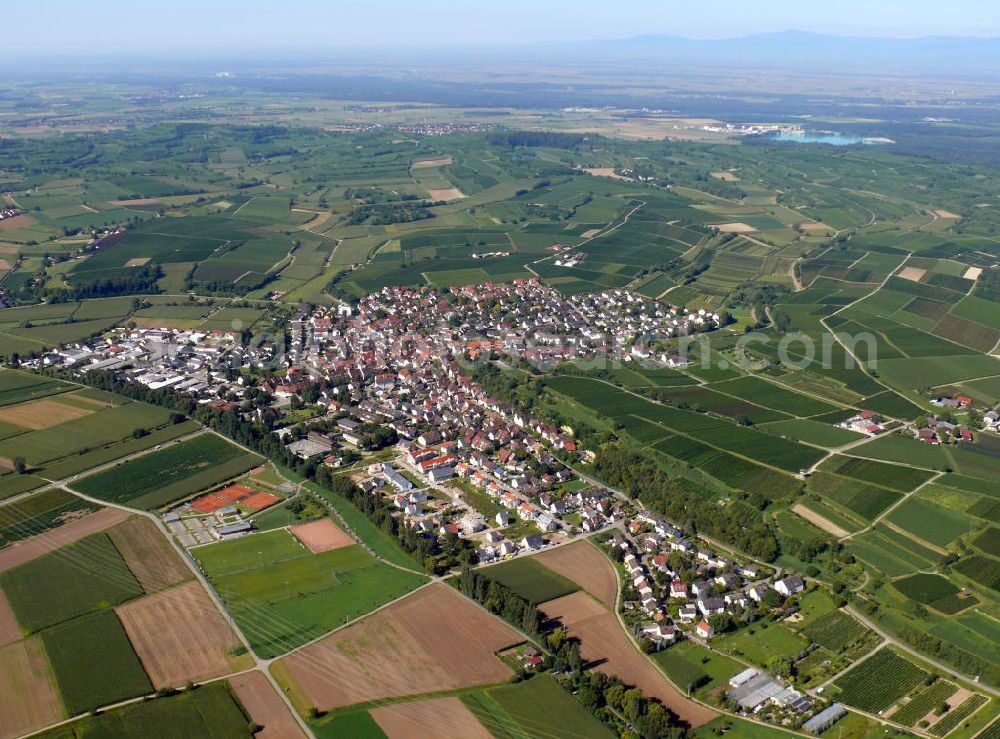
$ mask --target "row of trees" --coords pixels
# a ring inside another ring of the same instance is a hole
[[[508,587],[465,565],[459,573],[458,588],[463,594],[479,603],[487,610],[499,616],[524,632],[534,639],[539,640],[542,636],[542,625],[543,619],[535,603],[523,598]]]
[[[653,459],[617,443],[604,446],[598,451],[593,466],[593,472],[608,484],[622,490],[631,497],[639,500],[648,508],[676,521],[690,520],[697,529],[761,560],[772,561],[780,554],[780,545],[772,529],[765,524],[762,516],[741,521],[719,506],[705,503],[694,488],[681,479],[671,478],[664,473]],[[740,497],[751,505],[760,502],[745,494]]]

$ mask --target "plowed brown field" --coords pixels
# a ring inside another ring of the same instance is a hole
[[[370,711],[371,716],[390,739],[452,739],[457,736],[466,739],[491,739],[491,735],[457,697],[442,698],[389,705],[376,708]]]
[[[63,718],[62,708],[40,640],[29,639],[0,648],[0,739],[18,736],[44,727]]]
[[[549,618],[558,619],[567,629],[570,635],[580,638],[582,657],[588,661],[601,662],[595,668],[602,672],[617,676],[625,683],[636,686],[647,696],[655,697],[693,727],[704,725],[716,717],[717,713],[684,697],[649,661],[630,640],[615,616],[586,593],[578,592],[542,604],[541,609]]]
[[[156,688],[182,686],[188,681],[200,681],[225,674],[231,670],[226,652],[240,644],[200,583],[191,582],[151,596],[143,597],[115,609],[136,652]]]
[[[424,588],[388,607],[295,653],[277,663],[278,670],[311,705],[324,710],[385,698],[449,690],[499,682],[509,678],[512,673],[494,654],[501,649],[520,642],[523,638],[505,624],[446,585],[436,584]]]
[[[573,581],[610,608],[614,608],[616,603],[618,587],[616,575],[612,564],[597,548],[585,541],[580,541],[569,545],[547,550],[536,556],[537,561],[561,575]]]
[[[304,734],[293,717],[288,707],[275,691],[273,686],[261,672],[253,671],[233,677],[229,681],[234,691],[254,722],[263,729],[253,735],[258,739],[304,739]]]

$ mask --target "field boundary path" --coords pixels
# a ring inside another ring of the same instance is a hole
[[[946,473],[942,471],[938,471],[933,476],[903,495],[895,502],[883,511],[870,522],[867,526],[854,532],[848,534],[840,539],[841,542],[847,541],[858,535],[873,529],[880,521],[908,500],[919,491],[928,485],[933,483]]]
[[[177,551],[197,580],[207,592],[215,605],[254,662],[254,668],[263,672],[271,685],[292,713],[296,721],[308,737],[314,737],[315,735],[293,706],[290,700],[267,668],[269,662],[259,658],[253,650],[247,638],[225,606],[215,590],[187,552],[174,541],[161,518],[147,511],[141,511],[121,505],[100,500],[71,489],[64,484],[59,486],[64,490],[85,500],[104,506],[122,509],[151,520],[159,532],[166,537],[170,545]],[[242,670],[218,678],[225,679],[235,674],[241,674],[249,670]]]
[[[876,624],[860,613],[850,605],[846,605],[841,610],[857,619],[894,647],[926,663],[957,680],[976,686],[976,689],[988,693],[994,697],[1000,698],[1000,689],[996,689],[989,685],[979,681],[975,677],[962,674],[942,663],[919,652],[888,634]]]

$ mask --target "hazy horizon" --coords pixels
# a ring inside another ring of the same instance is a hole
[[[722,0],[707,8],[681,3],[634,0],[623,4],[571,2],[567,0],[486,2],[465,6],[443,0],[428,0],[418,5],[395,0],[373,0],[362,5],[332,4],[306,0],[278,5],[257,0],[220,0],[210,3],[176,0],[166,14],[157,7],[107,0],[82,5],[71,0],[46,0],[44,24],[38,23],[39,5],[17,5],[5,11],[6,27],[32,30],[9,36],[0,52],[6,58],[100,56],[140,53],[156,55],[191,53],[201,56],[233,53],[248,56],[295,52],[314,54],[386,49],[468,48],[552,42],[610,40],[649,35],[678,36],[691,39],[723,39],[793,30],[842,36],[913,38],[932,36],[994,37],[1000,35],[1000,17],[990,0],[957,0],[943,19],[939,4],[886,0],[880,3],[843,0],[832,14],[829,7],[807,4],[769,7]]]

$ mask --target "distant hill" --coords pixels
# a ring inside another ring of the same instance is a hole
[[[782,68],[815,68],[827,71],[869,69],[882,71],[963,74],[971,77],[1000,74],[1000,38],[952,37],[945,36],[913,38],[850,37],[790,30],[728,39],[699,40],[676,36],[648,35],[616,40],[599,40],[566,42],[545,45],[547,49],[566,57],[601,59],[639,59],[725,66],[740,65]]]

